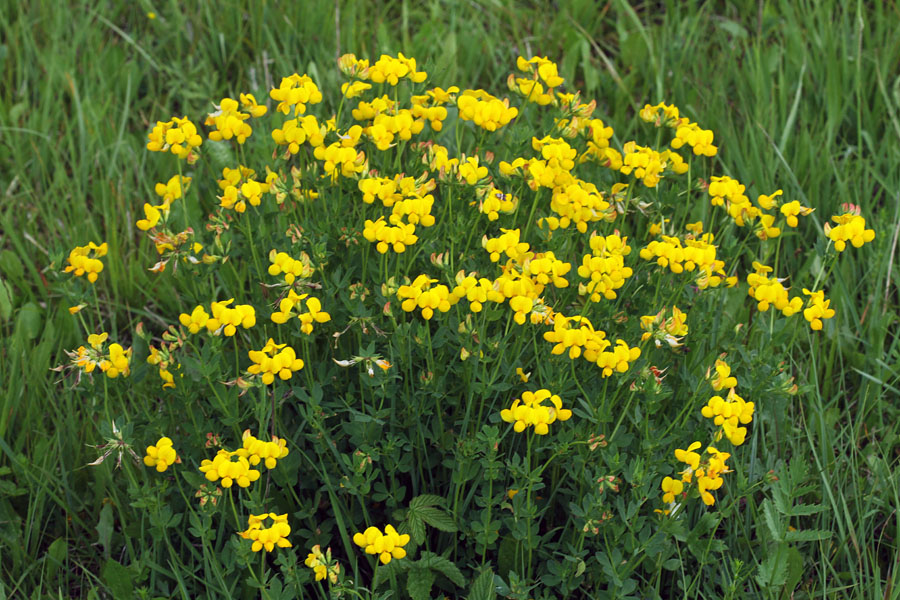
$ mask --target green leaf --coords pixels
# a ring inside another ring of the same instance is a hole
[[[788,549],[787,564],[788,562],[785,590],[792,593],[796,588],[803,574],[803,557],[797,549],[792,547]]]
[[[826,506],[819,504],[803,504],[799,505],[793,506],[789,509],[789,516],[798,516],[815,514],[826,510]]]
[[[459,530],[452,517],[444,511],[436,508],[427,507],[417,510],[417,515],[423,519],[430,526],[445,532],[455,532]]]
[[[104,554],[108,556],[113,530],[113,513],[111,504],[105,504],[100,511],[99,521],[96,527],[98,534],[98,541],[104,550]]]
[[[9,279],[18,280],[22,278],[24,273],[24,268],[21,261],[17,255],[10,250],[7,249],[0,252],[0,269],[7,275]]]
[[[412,498],[409,503],[410,510],[414,510],[418,511],[421,508],[444,504],[444,499],[439,496],[431,494],[424,494]]]
[[[407,584],[407,590],[412,600],[430,600],[430,592],[435,579],[434,573],[429,569],[415,566],[409,569]]]
[[[53,577],[58,569],[62,564],[66,557],[68,549],[65,538],[58,538],[50,544],[45,555],[45,563],[48,576]]]
[[[425,538],[425,526],[423,521],[415,512],[409,511],[406,524],[412,538],[417,545],[423,545]]]
[[[105,563],[101,573],[101,577],[110,590],[112,598],[132,598],[134,593],[133,586],[133,574],[130,570],[113,559],[109,559]]]
[[[7,283],[0,278],[0,322],[4,322],[8,320],[12,313],[12,292]]]
[[[832,533],[831,531],[815,529],[811,529],[807,530],[801,530],[789,531],[785,534],[784,539],[787,542],[797,542],[818,541],[831,538]]]
[[[439,571],[458,586],[463,587],[465,582],[462,574],[453,562],[446,558],[426,551],[421,553],[421,558],[416,562],[420,566],[425,567]]]
[[[21,307],[18,314],[16,322],[16,328],[20,336],[24,336],[23,341],[29,341],[34,339],[40,334],[41,328],[41,315],[39,307],[30,301]]]
[[[777,587],[783,585],[786,580],[787,561],[785,559],[785,550],[779,546],[777,551],[769,555],[769,557],[759,565],[756,581],[762,587]]]
[[[468,597],[469,600],[495,600],[496,596],[496,590],[494,584],[494,575],[491,569],[487,568],[479,574],[473,582]]]
[[[762,509],[765,519],[766,524],[773,538],[776,542],[780,542],[783,540],[782,527],[780,521],[776,515],[772,502],[766,498],[762,503]]]

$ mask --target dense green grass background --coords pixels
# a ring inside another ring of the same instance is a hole
[[[340,82],[334,59],[344,51],[370,57],[401,51],[417,58],[436,84],[502,90],[518,55],[545,55],[558,62],[567,85],[598,101],[598,113],[615,128],[618,144],[628,140],[636,111],[646,102],[670,101],[716,134],[721,171],[817,209],[783,248],[800,256],[822,240],[820,228],[844,201],[859,204],[878,237],[871,246],[842,255],[828,294],[838,311],[837,326],[815,340],[815,361],[805,341],[798,343],[792,368],[804,392],[794,398],[792,428],[757,449],[766,464],[801,463],[808,467],[811,496],[829,509],[810,518],[809,527],[833,531],[831,540],[802,546],[817,568],[803,574],[798,593],[821,597],[888,598],[900,594],[900,533],[897,458],[900,447],[900,336],[898,330],[897,230],[900,219],[900,11],[895,2],[700,2],[682,3],[451,1],[246,2],[192,3],[187,9],[177,2],[0,3],[0,383],[0,597],[82,596],[105,588],[91,544],[97,542],[105,474],[83,468],[96,457],[97,429],[84,398],[72,396],[48,369],[65,361],[63,350],[83,343],[63,299],[50,292],[69,249],[90,240],[110,242],[104,275],[114,311],[106,316],[111,330],[126,331],[138,320],[157,320],[184,309],[175,290],[160,288],[142,263],[130,260],[142,243],[133,226],[137,212],[164,174],[143,146],[154,121],[185,113],[195,119],[222,97],[251,89],[260,98],[283,75],[307,72],[323,90],[335,90]],[[763,516],[750,509],[729,535],[750,535]],[[70,589],[46,589],[43,582],[63,569]],[[814,273],[821,267],[811,252],[806,268]],[[713,585],[697,594],[715,598]]]

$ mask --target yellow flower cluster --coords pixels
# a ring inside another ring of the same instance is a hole
[[[508,77],[507,84],[510,90],[524,97],[527,101],[543,106],[550,104],[554,101],[554,88],[559,87],[565,80],[558,75],[558,69],[556,64],[544,57],[534,57],[528,60],[520,56],[517,60],[517,67],[519,71],[525,73],[529,77],[516,77],[513,73]],[[545,84],[548,88],[545,92]]]
[[[476,190],[478,208],[481,213],[487,215],[489,221],[496,221],[499,217],[499,213],[509,214],[515,211],[519,202],[518,198],[510,194],[506,194],[495,187],[492,182],[486,185],[478,186]]]
[[[501,410],[500,416],[505,422],[514,424],[514,429],[518,434],[524,431],[529,427],[534,427],[534,433],[538,435],[546,435],[549,431],[549,425],[557,421],[565,421],[572,417],[572,410],[562,408],[562,401],[558,395],[552,394],[548,389],[540,389],[535,392],[527,391],[523,393],[521,399],[515,399],[510,408]]]
[[[239,213],[243,213],[246,209],[246,203],[256,206],[260,206],[262,194],[269,192],[272,182],[278,178],[277,173],[269,171],[264,182],[255,180],[256,173],[253,169],[240,165],[233,169],[227,167],[223,168],[223,179],[218,181],[219,186],[223,191],[223,195],[218,197],[223,208],[232,209]]]
[[[711,397],[707,404],[700,410],[703,416],[714,420],[714,424],[721,427],[721,432],[716,435],[717,440],[723,433],[733,445],[738,446],[745,442],[747,431],[746,427],[742,427],[738,424],[748,424],[752,421],[754,410],[754,403],[746,401],[735,392],[734,388],[730,388],[725,400],[719,395]]]
[[[670,127],[676,127],[681,121],[679,110],[675,105],[668,105],[663,102],[656,105],[646,104],[639,113],[639,117],[645,122],[654,124],[657,127],[665,126]]]
[[[86,373],[91,373],[98,367],[107,377],[114,379],[120,376],[127,377],[130,373],[130,361],[132,353],[132,348],[125,349],[119,343],[111,343],[108,348],[104,349],[108,336],[107,331],[99,334],[89,334],[88,339],[88,347],[82,345],[73,353],[69,353],[74,366],[79,368]]]
[[[382,96],[373,98],[371,101],[362,101],[358,102],[357,107],[351,111],[352,118],[358,121],[372,121],[379,114],[391,113],[395,112],[396,102],[386,94]]]
[[[701,447],[700,441],[695,441],[686,449],[675,449],[675,458],[680,462],[687,464],[688,468],[681,473],[682,486],[678,486],[670,481],[667,486],[664,478],[663,483],[664,501],[668,498],[673,502],[675,493],[680,493],[685,483],[689,485],[696,481],[698,492],[705,505],[710,506],[715,503],[715,499],[710,492],[719,489],[724,483],[721,475],[730,471],[726,464],[726,460],[730,458],[730,454],[721,452],[712,446],[708,446],[702,456],[695,451]]]
[[[448,312],[453,304],[457,303],[459,298],[450,292],[449,288],[443,284],[433,285],[439,280],[429,278],[426,274],[421,274],[410,284],[400,286],[397,290],[397,296],[402,301],[401,308],[406,312],[413,312],[416,308],[420,308],[423,318],[431,320],[435,310],[444,313]]]
[[[275,110],[287,115],[293,109],[294,116],[306,113],[306,104],[316,104],[322,101],[322,95],[317,86],[307,74],[301,76],[295,73],[290,76],[282,78],[279,87],[270,90],[270,97],[279,102]]]
[[[173,201],[181,198],[188,190],[193,178],[185,176],[174,175],[165,183],[157,182],[154,189],[155,193],[162,198],[163,205],[167,208],[171,205]]]
[[[820,290],[812,292],[804,288],[803,293],[810,296],[807,302],[807,308],[804,309],[803,314],[804,318],[808,321],[812,330],[817,331],[823,329],[823,320],[833,318],[835,314],[835,310],[830,308],[830,300],[826,300],[824,296],[824,290]]]
[[[202,145],[202,139],[195,125],[186,117],[173,117],[172,120],[166,122],[158,121],[148,136],[147,150],[157,152],[164,152],[168,151],[182,159],[186,159],[189,164],[193,164],[199,156],[193,150]]]
[[[633,141],[628,141],[623,148],[624,154],[619,171],[624,174],[633,174],[635,178],[641,180],[644,186],[652,188],[657,186],[662,177],[663,172],[668,169],[677,174],[682,174],[688,172],[688,166],[678,153],[667,150],[658,152],[648,147],[638,145]]]
[[[438,132],[442,130],[443,126],[443,121],[447,119],[448,113],[444,105],[455,100],[455,96],[459,91],[458,86],[452,86],[446,90],[438,87],[426,91],[425,95],[412,96],[410,100],[412,105],[411,113],[416,119],[427,121],[434,132]]]
[[[73,272],[75,276],[81,277],[87,274],[88,281],[93,284],[98,278],[100,272],[102,272],[104,265],[99,259],[107,254],[109,245],[105,242],[98,245],[93,242],[89,242],[87,246],[79,246],[70,251],[67,261],[68,265],[65,267],[64,272]]]
[[[234,301],[233,297],[225,301],[219,302],[215,301],[211,303],[212,317],[208,314],[202,305],[195,306],[191,314],[181,313],[179,317],[179,322],[189,329],[190,333],[197,334],[204,327],[210,334],[217,335],[223,332],[225,336],[231,337],[235,335],[238,325],[247,330],[256,324],[255,308],[251,305],[240,305],[230,306]]]
[[[414,83],[422,83],[427,77],[426,71],[417,71],[415,58],[408,58],[399,52],[397,58],[387,55],[383,55],[372,65],[368,69],[368,75],[367,79],[375,83],[387,83],[392,86],[398,85],[400,79],[407,78]]]
[[[174,381],[174,376],[169,369],[175,363],[169,348],[163,342],[161,350],[151,345],[149,351],[150,353],[147,358],[147,363],[157,367],[159,376],[163,381],[162,388],[172,388],[176,387]]]
[[[287,322],[293,315],[294,309],[298,306],[302,306],[303,301],[306,301],[306,312],[298,312],[296,316],[301,322],[301,331],[308,336],[312,334],[315,323],[325,323],[331,321],[331,316],[328,312],[322,311],[321,302],[317,298],[309,296],[309,294],[298,294],[291,289],[286,297],[281,299],[279,305],[279,311],[272,313],[271,320],[277,324],[282,324]]]
[[[458,178],[460,182],[464,182],[472,186],[476,185],[480,180],[485,179],[488,175],[488,168],[479,164],[479,158],[476,156],[467,158],[464,154],[457,167]]]
[[[248,458],[240,455],[237,451],[231,452],[223,448],[219,450],[213,460],[204,459],[199,469],[209,481],[214,482],[221,480],[221,485],[226,488],[231,488],[235,483],[242,488],[247,488],[253,482],[259,479],[260,471],[251,468]]]
[[[424,115],[420,118],[416,118],[413,112],[408,109],[400,109],[394,114],[381,113],[376,115],[369,126],[364,128],[364,132],[375,144],[379,150],[384,151],[394,145],[396,139],[407,141],[414,135],[420,134],[424,127],[425,121]]]
[[[314,149],[323,145],[326,128],[320,124],[313,114],[285,121],[280,128],[273,129],[271,136],[276,144],[287,147],[285,156],[297,154],[302,144],[309,143]]]
[[[718,149],[713,143],[714,133],[710,130],[704,130],[696,123],[691,122],[686,118],[682,118],[682,122],[677,126],[675,136],[670,143],[672,148],[678,149],[686,144],[691,147],[695,155],[711,157],[716,155]]]
[[[723,359],[717,359],[714,366],[715,376],[709,370],[706,377],[715,391],[727,390],[726,399],[718,395],[713,396],[701,410],[702,415],[706,418],[713,419],[715,425],[720,428],[713,437],[717,442],[724,434],[734,446],[742,445],[746,439],[747,429],[740,425],[746,425],[752,422],[754,411],[754,403],[746,401],[736,393],[737,380],[731,373],[731,368]]]
[[[576,316],[568,317],[558,313],[552,316],[553,331],[545,331],[542,338],[555,345],[551,351],[555,355],[566,353],[573,360],[580,356],[601,368],[603,377],[607,377],[616,372],[623,373],[627,371],[631,363],[638,359],[641,354],[640,347],[630,347],[622,340],[617,340],[615,346],[606,338],[606,333],[601,330],[595,330],[592,324],[586,317]]]
[[[671,272],[679,274],[685,271],[692,272],[696,270],[698,274],[696,281],[699,288],[718,287],[723,281],[730,287],[736,284],[737,277],[728,277],[724,271],[724,261],[717,260],[717,247],[712,244],[713,238],[712,234],[702,234],[698,240],[688,236],[683,245],[679,237],[661,235],[661,240],[653,240],[638,253],[643,260],[655,260],[658,265],[664,268],[668,267]]]
[[[493,132],[506,125],[518,115],[518,108],[510,107],[508,100],[501,100],[482,90],[465,90],[457,98],[457,105],[459,112],[459,118],[466,121],[470,121],[485,130]]]
[[[519,229],[501,229],[501,235],[495,238],[489,238],[485,235],[482,240],[482,246],[490,255],[491,262],[498,262],[502,254],[506,254],[510,259],[522,262],[526,259],[529,252],[530,244],[520,241],[521,233]]]
[[[304,562],[305,565],[313,570],[316,582],[323,580],[327,577],[332,584],[336,584],[340,573],[340,564],[333,560],[330,547],[324,554],[321,550],[321,546],[317,544],[311,548],[311,550]]]
[[[682,345],[681,340],[688,334],[687,315],[676,306],[672,306],[671,316],[667,316],[667,312],[665,308],[655,315],[645,315],[640,318],[640,325],[644,331],[641,340],[646,341],[652,337],[656,346],[661,347],[664,341],[670,348],[676,348]]]
[[[758,310],[765,313],[771,305],[788,317],[800,311],[804,303],[798,295],[790,299],[787,288],[782,285],[782,280],[769,276],[773,269],[754,260],[753,265],[755,272],[748,274],[747,279],[749,286],[748,294],[758,302]]]
[[[550,207],[559,217],[548,217],[544,219],[551,231],[561,228],[565,229],[573,222],[580,233],[586,233],[588,224],[601,220],[613,221],[617,213],[611,205],[593,183],[576,179],[571,183],[564,186],[558,186],[553,189]]]
[[[149,467],[155,467],[158,472],[164,472],[173,464],[181,461],[173,447],[173,441],[168,437],[161,437],[155,445],[151,445],[146,448],[146,454],[143,458],[144,464]]]
[[[745,194],[746,187],[738,181],[728,176],[712,176],[707,190],[713,206],[724,206],[727,212],[737,226],[742,227],[748,222],[756,219],[761,213],[759,208],[753,205]]]
[[[292,285],[297,278],[306,279],[310,277],[316,270],[311,266],[309,256],[302,252],[300,259],[295,259],[286,253],[272,249],[269,254],[270,265],[268,268],[268,274],[275,276],[283,274],[286,285]]]
[[[359,179],[358,188],[363,194],[363,201],[368,204],[372,204],[377,197],[381,201],[384,207],[391,208],[406,197],[415,198],[423,198],[436,187],[435,181],[424,177],[416,178],[401,175],[397,175],[392,178],[386,177],[370,177]]]
[[[477,278],[473,275],[466,275],[465,271],[459,271],[456,276],[456,285],[452,292],[457,301],[466,298],[469,303],[469,310],[474,313],[481,312],[484,302],[491,301],[498,303],[502,303],[505,299],[502,293],[494,289],[494,282],[487,278]]]
[[[346,177],[353,177],[366,170],[366,157],[364,152],[355,150],[355,147],[336,142],[326,146],[319,146],[315,148],[314,155],[317,160],[323,161],[323,167],[326,174],[334,180],[341,176]]]
[[[250,430],[248,429],[244,431],[242,436],[243,446],[235,451],[234,454],[246,458],[251,466],[256,466],[262,461],[269,470],[274,469],[277,465],[277,461],[287,456],[289,451],[286,445],[286,440],[273,436],[271,441],[265,442],[251,435]]]
[[[735,377],[731,375],[731,370],[729,365],[723,360],[717,359],[714,366],[715,370],[715,374],[709,382],[715,391],[720,391],[724,389],[729,389],[737,387],[737,381]],[[709,378],[710,374],[706,376]]]
[[[585,133],[588,134],[587,149],[579,158],[579,162],[594,161],[617,172],[623,165],[622,154],[608,144],[614,133],[613,128],[604,124],[601,119],[591,119],[586,124]]]
[[[849,242],[856,248],[860,248],[866,243],[871,242],[875,236],[874,230],[866,229],[866,223],[865,218],[852,212],[849,212],[844,214],[833,216],[832,219],[838,225],[833,227],[826,223],[826,234],[834,243],[837,251],[843,252],[846,247],[846,243]]]
[[[588,295],[593,302],[599,302],[603,297],[610,301],[617,297],[616,290],[622,287],[626,279],[630,278],[634,272],[631,268],[624,265],[624,257],[631,253],[631,247],[627,245],[627,237],[623,238],[616,234],[611,234],[607,236],[592,235],[589,242],[593,253],[583,256],[582,262],[577,271],[579,276],[590,281],[586,284],[579,284],[579,295]]]
[[[358,546],[365,549],[365,554],[377,555],[381,563],[386,565],[393,559],[403,559],[407,554],[403,546],[409,543],[411,537],[407,534],[399,534],[391,524],[385,526],[384,533],[376,527],[369,527],[363,532],[354,533],[353,542]]]
[[[247,530],[239,533],[243,539],[249,539],[253,541],[251,548],[254,553],[264,549],[268,552],[273,551],[276,546],[280,548],[287,548],[292,546],[287,538],[290,534],[291,529],[287,522],[287,514],[278,515],[274,513],[269,513],[258,515],[250,515]],[[271,526],[263,527],[264,522],[271,519]]]
[[[238,101],[226,97],[221,100],[220,104],[215,106],[216,111],[208,114],[204,124],[215,128],[209,135],[209,140],[218,141],[236,139],[239,144],[243,144],[252,133],[252,127],[246,122],[252,114],[240,111]],[[256,112],[255,116],[262,116],[267,110],[265,106],[259,106],[253,98],[252,108]],[[244,99],[250,100],[251,96],[242,95]]]
[[[248,352],[249,357],[254,364],[247,369],[251,375],[260,375],[262,383],[266,385],[272,384],[276,374],[282,380],[289,380],[293,373],[300,370],[304,367],[304,361],[296,356],[295,350],[286,344],[276,344],[273,339],[269,338],[265,346],[259,351],[252,350]]]
[[[381,216],[375,221],[367,219],[364,224],[363,236],[371,243],[376,243],[376,248],[379,253],[384,254],[390,249],[397,253],[404,253],[407,247],[417,242],[419,237],[415,233],[416,229],[414,223],[402,223],[392,226]]]

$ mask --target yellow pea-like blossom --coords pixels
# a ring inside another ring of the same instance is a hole
[[[243,446],[235,451],[238,456],[242,456],[246,458],[251,466],[256,466],[262,461],[269,470],[274,469],[277,465],[277,461],[287,456],[289,452],[285,440],[272,435],[271,441],[264,441],[257,438],[251,434],[248,428],[242,435]]]
[[[180,461],[178,456],[173,447],[173,441],[168,437],[161,437],[157,443],[146,448],[146,454],[143,458],[143,461],[146,466],[155,467],[158,472],[164,472],[173,464]]]
[[[353,540],[356,545],[364,549],[366,554],[376,555],[381,563],[386,565],[393,559],[403,559],[407,554],[403,546],[409,543],[411,537],[407,534],[399,534],[391,524],[385,526],[384,533],[378,527],[369,527],[363,532],[354,533]]]
[[[256,351],[252,350],[248,352],[249,358],[254,364],[247,369],[251,375],[259,375],[263,384],[268,385],[272,384],[276,375],[282,380],[289,380],[293,373],[300,370],[304,367],[304,361],[296,356],[295,350],[286,344],[277,344],[270,337],[262,350]]]
[[[835,314],[835,310],[830,307],[830,299],[825,299],[824,290],[820,290],[812,292],[805,288],[803,290],[804,295],[810,296],[807,302],[807,307],[803,311],[803,316],[809,322],[811,330],[818,331],[823,328],[823,320],[833,318]]]
[[[72,272],[76,276],[80,277],[86,275],[89,282],[93,284],[98,278],[100,272],[102,272],[104,265],[99,259],[107,254],[108,250],[108,246],[106,242],[98,245],[93,242],[89,242],[87,246],[79,246],[70,251],[67,261],[68,265],[64,269],[65,272]]]
[[[292,547],[291,542],[286,538],[291,534],[291,529],[287,522],[287,513],[279,515],[275,513],[268,513],[259,515],[250,515],[248,522],[248,529],[239,533],[243,539],[248,539],[253,541],[251,548],[253,552],[258,552],[264,549],[267,552],[272,552],[275,547],[284,548]],[[268,522],[272,522],[269,527],[264,527]]]
[[[838,225],[833,227],[826,223],[825,229],[826,235],[835,243],[835,249],[839,252],[843,252],[848,241],[853,247],[858,248],[865,244],[874,240],[875,235],[875,231],[871,229],[866,229],[866,223],[865,218],[852,212],[841,215],[832,216],[832,220]]]
[[[534,392],[530,391],[523,392],[521,399],[515,399],[510,408],[502,410],[500,414],[502,420],[508,423],[513,423],[515,432],[520,433],[530,427],[534,427],[534,433],[538,435],[547,435],[549,431],[549,425],[557,421],[565,421],[571,418],[573,411],[562,407],[562,402],[559,396],[551,393],[548,389],[541,389]]]
[[[226,488],[232,487],[235,483],[242,488],[246,488],[260,477],[260,471],[252,469],[247,458],[234,452],[230,452],[220,448],[213,460],[206,459],[202,461],[199,470],[204,473],[207,480],[215,482],[221,480],[221,485]]]
[[[661,488],[664,493],[662,499],[664,503],[670,503],[674,502],[676,496],[680,495],[683,490],[683,482],[680,480],[673,479],[667,476],[663,480],[661,484]]]
[[[186,117],[173,117],[170,121],[164,122],[158,121],[148,136],[147,150],[158,152],[170,152],[179,158],[186,159],[189,164],[193,164],[198,157],[194,150],[202,144],[202,139],[195,125]]]

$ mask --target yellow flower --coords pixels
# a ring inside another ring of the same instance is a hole
[[[222,487],[229,488],[236,482],[240,488],[248,488],[250,483],[259,479],[260,473],[257,469],[252,469],[247,458],[234,452],[230,452],[224,449],[220,449],[212,461],[207,459],[203,460],[199,469],[205,476],[207,480],[215,482],[221,479]]]
[[[865,217],[849,212],[842,215],[832,217],[832,220],[839,224],[833,228],[826,224],[825,229],[826,235],[835,243],[835,247],[840,253],[844,250],[848,241],[856,248],[860,247],[865,243],[871,242],[875,236],[874,230],[869,229],[865,229],[866,225]]]
[[[92,242],[85,246],[81,246],[77,247],[71,251],[67,259],[68,264],[63,272],[72,272],[79,277],[87,274],[87,278],[90,283],[94,283],[98,278],[99,273],[103,270],[104,266],[99,259],[107,254],[108,246],[105,242],[99,245]]]
[[[535,434],[542,435],[549,433],[549,425],[556,421],[565,421],[572,417],[572,410],[562,408],[562,402],[559,396],[545,389],[540,389],[535,392],[527,391],[523,393],[521,399],[515,399],[509,409],[502,409],[500,416],[503,421],[514,424],[514,429],[518,434],[524,431],[529,427],[534,427]],[[549,400],[550,406],[543,403]]]
[[[286,440],[273,436],[271,441],[267,442],[262,441],[251,435],[249,428],[243,432],[243,447],[235,451],[235,453],[248,459],[250,465],[255,466],[262,461],[268,469],[273,469],[277,466],[277,461],[287,456],[289,451],[286,445]]]
[[[155,445],[148,446],[143,461],[146,466],[155,467],[158,472],[164,472],[173,464],[181,461],[173,447],[173,441],[167,437],[161,437]]]
[[[274,513],[269,513],[258,515],[251,515],[248,520],[248,530],[239,533],[243,539],[249,539],[253,541],[251,548],[254,553],[263,549],[267,552],[273,551],[276,546],[280,548],[287,548],[293,546],[286,538],[291,533],[291,529],[287,522],[287,514],[278,515]],[[268,527],[263,527],[265,520],[270,520],[272,524]]]
[[[282,380],[289,380],[293,373],[300,370],[304,367],[304,361],[297,357],[293,348],[284,344],[276,344],[270,337],[267,343],[261,351],[248,351],[249,358],[255,363],[248,368],[249,373],[255,375],[261,375],[262,382],[266,385],[273,383],[276,374]]]
[[[804,317],[810,324],[811,329],[817,331],[823,329],[823,320],[833,318],[835,314],[835,310],[830,308],[830,300],[826,300],[824,296],[824,290],[812,292],[804,288],[803,293],[810,296],[807,305],[809,306],[803,312]]]
[[[702,445],[699,441],[694,441],[686,450],[682,449],[676,449],[674,453],[676,460],[688,464],[694,472],[699,468],[700,460],[700,455],[694,451]]]
[[[186,117],[173,117],[171,121],[164,122],[158,121],[148,136],[147,150],[158,152],[170,151],[179,158],[186,159],[189,164],[195,162],[198,156],[192,151],[202,144],[202,139],[197,130],[196,126]]]
[[[664,503],[670,503],[674,502],[676,496],[681,494],[683,490],[683,482],[680,480],[676,480],[666,476],[661,483],[661,488],[664,493],[662,499]]]
[[[354,543],[365,550],[366,554],[377,555],[381,563],[386,565],[393,559],[403,559],[407,554],[403,546],[409,543],[411,537],[407,534],[398,534],[393,525],[386,525],[383,533],[377,527],[369,527],[363,532],[354,534],[353,539]]]

